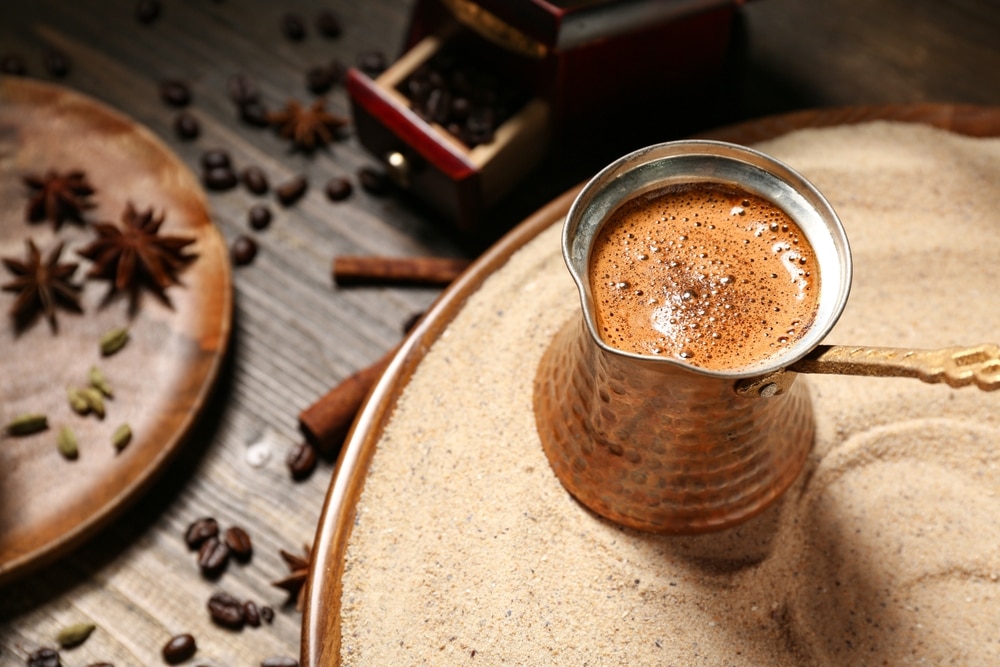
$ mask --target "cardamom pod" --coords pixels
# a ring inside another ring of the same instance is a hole
[[[96,625],[92,623],[81,622],[67,626],[61,629],[56,637],[57,641],[62,648],[69,648],[77,646],[81,644],[88,639],[92,632],[96,629]]]
[[[96,389],[91,387],[87,387],[78,390],[86,401],[91,411],[101,419],[105,417],[105,405],[102,393]]]
[[[17,416],[5,425],[6,432],[11,435],[29,435],[47,429],[48,425],[46,415],[34,413],[28,413]]]
[[[110,356],[122,349],[129,339],[129,332],[128,328],[119,328],[108,332],[101,337],[100,342],[100,348],[102,356]]]
[[[99,390],[106,398],[113,398],[114,394],[111,387],[102,371],[96,366],[92,366],[88,374],[88,379],[91,386]]]
[[[72,387],[67,387],[67,396],[69,404],[72,410],[78,414],[85,415],[89,413],[91,409],[89,403],[86,398],[79,389]]]
[[[57,447],[60,453],[66,458],[70,460],[76,460],[79,454],[76,436],[69,426],[63,426],[60,430],[57,439]]]
[[[123,423],[115,430],[112,436],[112,443],[118,453],[121,451],[127,446],[131,439],[132,435],[130,427],[127,423]]]

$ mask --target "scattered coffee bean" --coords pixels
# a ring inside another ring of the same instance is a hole
[[[186,140],[192,140],[196,138],[200,135],[200,124],[194,115],[186,111],[180,111],[174,119],[173,127],[176,134],[179,138]]]
[[[309,69],[306,74],[306,85],[309,91],[316,95],[320,95],[329,91],[336,82],[334,74],[328,66],[316,66]]]
[[[234,241],[231,247],[231,257],[234,263],[238,266],[243,266],[252,262],[256,255],[257,251],[257,243],[251,238],[244,235],[240,235]]]
[[[219,592],[212,595],[207,604],[210,616],[213,622],[223,627],[237,630],[243,628],[245,621],[243,605],[234,597],[224,592]]]
[[[308,186],[308,182],[306,177],[300,175],[293,178],[279,186],[276,190],[276,195],[279,202],[284,206],[290,206],[295,203],[306,193]]]
[[[342,32],[342,26],[339,18],[333,11],[325,10],[318,13],[316,17],[316,27],[319,33],[328,38],[336,38],[340,36]]]
[[[196,520],[189,525],[185,534],[185,542],[190,550],[198,549],[209,537],[217,537],[219,533],[219,526],[216,520],[211,517],[203,517]]]
[[[0,72],[8,75],[23,76],[27,73],[27,68],[24,60],[19,54],[5,54],[0,60]]]
[[[29,654],[26,661],[27,667],[61,667],[60,655],[57,650],[46,647],[42,647]]]
[[[375,77],[382,73],[387,67],[386,57],[382,52],[373,50],[359,53],[356,60],[356,64],[359,69],[370,77]]]
[[[227,89],[230,99],[237,105],[241,106],[248,103],[259,101],[259,90],[255,80],[244,73],[238,73],[229,78],[227,85]]]
[[[261,168],[255,166],[251,166],[244,169],[241,176],[242,181],[246,188],[254,194],[261,195],[265,193],[269,190],[269,181],[265,173]]]
[[[63,77],[67,75],[70,69],[70,62],[67,56],[63,52],[56,49],[48,49],[43,56],[43,63],[46,70],[51,76],[58,77]]]
[[[203,575],[208,578],[213,579],[221,575],[227,566],[230,554],[229,548],[225,542],[220,540],[216,537],[208,537],[199,549],[197,561]]]
[[[259,608],[261,620],[268,624],[272,624],[274,617],[274,613],[273,609],[269,606],[263,606]]]
[[[245,562],[252,558],[253,548],[250,536],[243,528],[236,526],[232,526],[225,531],[225,541],[231,552],[238,561]]]
[[[353,187],[351,183],[347,178],[341,177],[333,177],[327,184],[325,188],[326,196],[332,201],[340,201],[345,199],[350,196],[353,191]]]
[[[246,624],[252,627],[259,627],[261,624],[261,616],[257,606],[253,601],[249,600],[243,604],[243,614]]]
[[[304,39],[306,35],[306,29],[305,24],[299,15],[292,13],[287,13],[282,17],[281,26],[282,32],[287,39],[294,41],[300,41]]]
[[[203,174],[203,183],[210,189],[216,191],[223,191],[233,188],[237,183],[237,177],[235,172],[229,167],[218,167],[210,169]]]
[[[389,182],[388,177],[385,173],[369,167],[362,167],[358,172],[358,180],[362,187],[368,192],[374,195],[383,195],[389,190]]]
[[[208,170],[214,168],[231,167],[231,160],[229,155],[225,150],[219,149],[211,149],[202,153],[200,157],[200,163],[204,170]]]
[[[196,641],[192,635],[188,634],[181,634],[173,637],[162,647],[162,656],[165,662],[169,664],[177,664],[186,660],[193,656],[197,649]]]
[[[160,82],[159,87],[160,96],[163,102],[171,106],[178,107],[183,107],[188,105],[191,100],[191,91],[187,84],[182,81],[174,79],[169,79]]]
[[[271,224],[272,216],[270,209],[266,205],[260,204],[256,204],[249,209],[248,214],[248,222],[250,227],[255,230],[260,231],[265,229]]]
[[[261,102],[255,100],[241,105],[239,109],[241,120],[252,126],[259,127],[266,127],[269,125],[267,108]]]
[[[260,663],[260,667],[299,667],[299,662],[294,658],[283,656],[273,656],[275,657],[267,658]]]
[[[423,310],[412,314],[405,320],[403,324],[402,329],[404,335],[409,333],[416,325],[424,314]]]
[[[300,442],[289,450],[286,460],[286,464],[290,471],[292,478],[296,480],[302,480],[308,477],[315,470],[317,463],[317,454],[315,448],[307,442]]]
[[[115,666],[111,663],[105,662],[100,662],[96,663],[92,663],[87,666],[88,667],[113,667]]]
[[[156,20],[159,16],[161,11],[161,6],[159,0],[139,0],[136,5],[135,10],[136,19],[141,23],[145,24],[149,24]]]

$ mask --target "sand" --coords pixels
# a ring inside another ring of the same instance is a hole
[[[346,555],[342,604],[342,656],[344,665],[821,665],[1000,664],[1000,394],[901,379],[807,376],[816,412],[816,443],[804,472],[777,506],[735,530],[695,537],[658,536],[620,528],[588,512],[564,491],[547,464],[536,434],[531,404],[535,367],[552,334],[579,309],[578,296],[559,255],[559,224],[521,249],[472,296],[414,373],[381,437],[366,481]],[[844,221],[854,252],[856,281],[845,313],[827,343],[931,347],[1000,340],[1000,212],[1000,140],[972,139],[917,125],[876,122],[857,126],[799,131],[758,147],[796,167],[827,196]]]

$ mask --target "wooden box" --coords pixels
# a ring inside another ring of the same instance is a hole
[[[431,205],[462,231],[475,229],[485,211],[531,170],[544,154],[553,136],[600,120],[601,116],[648,97],[647,93],[698,79],[719,71],[726,56],[733,17],[740,0],[419,0],[414,10],[403,55],[375,80],[356,69],[349,70],[347,83],[356,129],[361,143],[383,162],[397,183]],[[461,138],[455,122],[439,122],[415,101],[422,88],[414,81],[434,71],[437,62],[449,67],[480,67],[486,74],[487,88],[496,85],[496,97],[517,100],[487,141],[474,146]]]

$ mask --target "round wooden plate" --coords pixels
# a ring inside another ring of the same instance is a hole
[[[318,527],[302,630],[301,664],[311,667],[339,665],[341,640],[340,611],[344,557],[357,504],[372,457],[385,425],[410,378],[426,353],[462,308],[466,300],[515,252],[544,230],[563,219],[581,185],[557,198],[523,222],[474,263],[459,279],[446,290],[407,339],[369,396],[341,453],[336,475],[332,481]],[[748,144],[764,141],[801,128],[851,124],[881,119],[926,124],[972,136],[1000,136],[1000,108],[928,104],[915,105],[859,107],[805,111],[770,117],[720,129],[700,136],[704,138]]]
[[[207,201],[195,177],[179,159],[147,129],[90,98],[64,88],[26,79],[0,76],[0,257],[25,258],[26,239],[32,239],[44,256],[60,242],[66,243],[60,261],[80,263],[74,281],[84,284],[82,314],[57,309],[58,329],[51,330],[44,316],[19,329],[7,314],[17,294],[0,292],[0,423],[24,413],[42,413],[48,416],[48,430],[21,438],[0,433],[0,584],[67,552],[107,523],[152,482],[188,434],[218,374],[229,339],[232,314],[231,272],[225,242],[210,219]],[[109,282],[83,279],[91,264],[75,253],[95,236],[88,226],[66,221],[58,231],[52,223],[27,221],[28,189],[21,179],[28,174],[42,174],[51,169],[61,172],[81,168],[96,189],[95,207],[85,213],[85,220],[119,223],[127,202],[165,215],[161,233],[196,239],[189,248],[198,258],[180,273],[181,284],[166,289],[168,304],[146,289],[133,310],[127,295],[107,297]],[[68,405],[66,386],[87,386],[89,368],[99,366],[116,393],[107,403],[105,419],[75,414]],[[98,346],[102,335],[118,327],[129,327],[129,343],[114,356],[102,357]],[[68,461],[57,451],[56,436],[62,426],[72,427],[79,444],[79,459]],[[112,445],[112,433],[123,422],[130,426],[134,437],[120,453]],[[5,267],[0,267],[0,285],[13,278]]]

